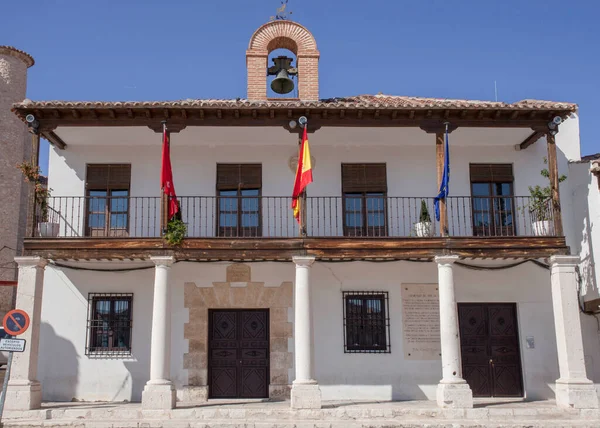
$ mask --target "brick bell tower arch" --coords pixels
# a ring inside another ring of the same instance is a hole
[[[247,75],[247,96],[250,101],[267,101],[267,80],[268,56],[275,49],[288,49],[296,55],[298,72],[298,96],[299,100],[315,101],[319,99],[318,63],[320,55],[314,36],[304,27],[298,23],[286,20],[276,20],[265,24],[258,28],[252,36],[246,53]]]

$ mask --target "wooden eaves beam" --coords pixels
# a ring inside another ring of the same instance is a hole
[[[51,143],[61,150],[62,150],[66,149],[67,145],[54,131],[47,131],[42,133],[42,136],[46,139]]]
[[[535,131],[530,135],[521,143],[517,145],[519,151],[520,150],[524,150],[535,143],[536,142],[542,137],[544,136],[544,133],[543,133],[539,131]]]

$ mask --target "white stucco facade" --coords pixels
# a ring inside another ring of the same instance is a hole
[[[46,266],[43,293],[39,369],[44,401],[141,401],[143,389],[150,378],[150,363],[155,277],[155,265],[148,261],[110,262],[70,262]],[[313,371],[323,400],[434,400],[442,372],[441,359],[420,360],[404,359],[401,286],[405,284],[438,284],[438,267],[434,261],[343,262],[331,263],[316,260],[310,269],[311,309],[314,326]],[[481,271],[459,266],[453,267],[455,300],[459,303],[516,303],[524,398],[533,400],[554,398],[559,369],[549,270],[529,262],[509,269]],[[418,129],[323,128],[309,137],[315,162],[314,183],[309,186],[309,196],[340,196],[342,162],[386,162],[388,196],[429,197],[436,193],[435,137]],[[262,196],[284,196],[290,193],[293,176],[288,160],[296,152],[296,136],[280,128],[189,128],[172,136],[172,163],[178,196],[215,196],[216,164],[221,163],[262,163]],[[61,135],[70,142],[67,150],[50,149],[49,184],[55,196],[84,196],[86,163],[131,163],[131,196],[159,196],[161,135],[139,128],[65,128]],[[547,151],[543,138],[525,151],[514,148],[531,130],[507,129],[459,129],[450,135],[452,166],[450,196],[470,196],[469,163],[511,163],[514,171],[514,195],[527,196],[529,185],[546,184],[540,174]],[[191,382],[184,356],[191,350],[185,331],[190,322],[190,304],[186,302],[186,287],[211,288],[225,281],[228,262],[179,262],[172,265],[168,279],[171,306],[170,347],[170,378],[181,400]],[[123,358],[86,355],[88,293],[133,293],[132,356]],[[379,291],[389,293],[389,354],[344,353],[344,332],[343,295],[344,291]],[[572,197],[588,188],[571,185],[578,173],[568,161],[579,160],[578,118],[574,116],[563,124],[557,138],[559,171],[570,176],[561,186],[563,221],[568,244],[586,259],[581,244],[581,214],[578,207],[570,210]],[[251,270],[252,281],[274,289],[295,281],[295,264],[291,262],[246,262]],[[581,318],[587,375],[596,385],[600,384],[600,346],[596,320],[582,313]],[[465,260],[468,265],[502,267],[516,260]],[[590,218],[585,236],[594,237],[596,218]],[[127,272],[97,272],[102,269],[146,268]],[[287,349],[294,360],[295,340],[290,336]],[[286,315],[293,327],[295,316],[293,305]],[[295,376],[293,364],[287,370],[290,386]],[[597,203],[598,193],[588,192],[589,203]],[[243,282],[234,287],[251,287]]]
[[[396,400],[435,399],[435,390],[441,375],[441,359],[417,361],[404,360],[401,289],[402,284],[437,283],[437,268],[435,263],[405,262],[382,263],[357,262],[345,263],[314,263],[311,274],[314,323],[315,374],[325,400],[353,399]],[[44,289],[39,375],[45,400],[56,401],[84,400],[89,401],[139,401],[150,370],[149,358],[152,314],[153,269],[124,273],[93,273],[65,268],[47,267]],[[527,264],[507,270],[485,273],[460,267],[455,268],[456,302],[513,302],[517,304],[521,353],[523,368],[525,396],[530,399],[548,399],[553,397],[554,382],[558,376],[558,371],[548,270],[532,264]],[[134,293],[132,358],[89,357],[85,355],[86,326],[88,306],[87,293],[98,292]],[[385,291],[389,293],[390,340],[391,354],[344,354],[343,307],[342,291]],[[172,269],[171,377],[179,391],[188,384],[187,372],[183,367],[183,354],[187,352],[187,344],[183,334],[189,308],[184,307],[183,284],[192,281],[202,288],[224,280],[227,264],[179,262]],[[252,280],[274,285],[294,279],[294,265],[290,263],[266,263],[251,263]],[[108,269],[116,265],[107,263],[86,264],[98,269]],[[535,348],[527,348],[526,337],[534,338]]]

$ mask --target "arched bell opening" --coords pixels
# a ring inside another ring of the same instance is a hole
[[[267,75],[267,96],[270,99],[285,98],[298,98],[298,77],[297,58],[295,54],[292,50],[284,48],[278,48],[271,51],[268,56]]]

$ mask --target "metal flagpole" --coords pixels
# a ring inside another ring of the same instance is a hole
[[[298,195],[297,202],[298,203],[299,215],[298,219],[299,221],[299,237],[304,237],[304,226],[303,211],[304,213],[303,204],[303,198],[304,190],[302,194]],[[302,131],[300,131],[298,143],[298,160],[301,156],[302,144]],[[297,164],[297,175],[298,173],[298,168],[302,168],[299,162]]]
[[[167,232],[168,220],[168,212],[169,198],[168,196],[162,187],[162,182],[161,185],[161,236]],[[170,137],[167,133],[167,121],[163,120],[161,123],[163,124],[163,146],[165,142],[165,134],[168,140],[169,146],[167,149],[170,153]],[[161,174],[163,166],[162,163],[161,164]],[[164,151],[164,147],[162,150]],[[161,158],[161,162],[163,161]]]

